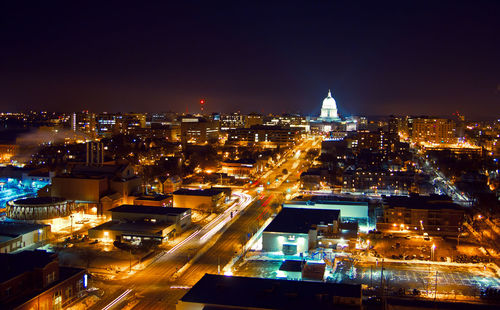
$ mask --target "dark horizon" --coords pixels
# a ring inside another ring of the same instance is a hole
[[[456,110],[470,119],[498,118],[500,99],[499,55],[500,3],[486,0],[477,2],[447,1],[434,2],[369,4],[317,3],[228,4],[216,6],[212,4],[192,2],[184,5],[104,3],[85,4],[54,2],[40,4],[2,3],[0,11],[3,26],[0,35],[5,45],[0,49],[2,73],[0,80],[0,111],[42,110],[68,112],[84,110],[116,112],[123,111],[151,112],[156,111],[199,112],[199,99],[207,99],[206,112],[300,113],[306,115],[317,115],[327,92],[330,88],[342,115],[441,115],[451,117]]]

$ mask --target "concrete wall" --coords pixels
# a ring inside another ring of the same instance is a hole
[[[116,236],[121,236],[123,234],[119,231],[115,231],[108,229],[95,229],[93,228],[88,230],[88,237],[91,239],[105,239],[105,238],[113,241],[116,240]]]
[[[9,253],[21,248],[22,246],[22,238],[23,237],[19,236],[18,237],[3,241],[4,242],[0,242],[0,253]]]
[[[22,241],[23,247],[27,247],[37,243],[42,242],[50,238],[51,227],[48,225],[42,228],[38,229],[32,231],[22,235]]]
[[[136,199],[134,201],[134,205],[154,206],[159,207],[165,207],[163,206],[171,207],[171,199],[173,198],[165,198],[167,199],[159,200],[150,200],[144,199],[146,200]]]
[[[145,219],[156,219],[157,222],[168,222],[169,217],[167,215],[155,214],[138,213],[118,212],[111,212],[112,214],[112,219],[115,220],[137,221],[141,221]]]
[[[128,196],[136,192],[138,192],[141,185],[141,178],[135,177],[124,181],[110,181],[110,186],[111,190],[119,193],[123,195],[124,196]]]
[[[176,305],[176,310],[203,310],[205,306],[205,304],[199,303],[184,302],[180,300],[179,300]]]
[[[189,208],[204,211],[211,212],[215,211],[216,205],[216,201],[218,201],[211,196],[205,196],[183,195],[177,195],[173,194],[173,206],[177,208]]]
[[[64,177],[54,177],[52,180],[51,195],[57,197],[63,197],[69,200],[77,200],[98,202],[103,193],[108,190],[107,178],[97,179],[74,178]]]
[[[142,221],[145,219],[156,219],[157,222],[161,222],[175,224],[177,233],[179,233],[187,229],[191,226],[191,210],[187,210],[185,213],[176,215],[174,214],[168,215],[150,214],[136,213],[116,212],[112,212],[112,219],[115,221],[125,220],[128,221]]]
[[[22,248],[29,247],[38,243],[40,246],[46,240],[50,238],[51,227],[48,225],[39,229],[35,229],[30,232],[28,232],[10,240],[0,243],[0,253],[9,253],[17,250]]]
[[[180,215],[175,219],[176,227],[177,234],[178,234],[189,228],[191,225],[191,210],[187,210],[185,215],[182,214]]]

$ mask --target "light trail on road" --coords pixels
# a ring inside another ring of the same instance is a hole
[[[202,229],[198,229],[198,230],[194,232],[189,236],[185,239],[180,242],[172,248],[166,252],[168,253],[166,254],[170,254],[174,252],[180,247],[181,247],[186,243],[190,241],[192,239],[202,231]]]
[[[135,305],[133,309],[165,309],[165,303],[169,309],[173,309],[178,299],[182,297],[183,291],[196,283],[197,279],[201,278],[206,273],[217,273],[217,265],[225,265],[230,261],[241,242],[251,232],[248,228],[253,226],[258,216],[264,217],[271,207],[271,202],[278,196],[268,197],[263,193],[259,192],[255,187],[244,192],[237,192],[232,195],[238,197],[239,201],[234,203],[228,208],[205,225],[194,229],[189,235],[165,253],[161,259],[154,260],[147,268],[126,280],[126,286],[130,291],[126,291],[122,288],[91,309],[101,309],[106,305],[105,310],[109,310],[123,305],[126,296],[130,299],[130,292],[135,293],[140,302]],[[213,238],[217,238],[207,251],[197,259],[176,280],[169,276],[176,273],[180,268],[186,264],[186,258],[185,251],[189,252],[188,261],[195,249],[199,249]],[[286,167],[292,176],[295,171],[292,166],[296,160],[291,153],[289,157],[283,158],[282,162],[285,166],[277,165],[265,174],[270,175],[274,173],[278,174]],[[234,225],[230,218],[233,211]],[[305,153],[301,151],[300,162]],[[122,294],[113,300],[111,299],[118,294]],[[252,186],[256,186],[261,182],[255,182]],[[167,292],[160,288],[168,288]],[[221,238],[216,237],[221,233]]]
[[[204,242],[216,233],[230,221],[233,219],[234,215],[238,214],[242,210],[248,206],[252,202],[252,198],[250,195],[241,193],[237,193],[233,194],[240,198],[240,201],[229,208],[215,219],[225,216],[225,218],[219,222],[216,226],[211,229],[200,238],[200,242]],[[236,208],[241,206],[241,209]],[[216,221],[214,220],[212,223]]]
[[[165,253],[171,254],[190,241],[198,235],[203,232],[204,232],[203,236],[200,239],[201,242],[204,242],[210,237],[218,231],[226,224],[231,220],[231,212],[233,212],[233,216],[240,211],[247,207],[252,201],[252,196],[242,193],[234,193],[233,195],[237,196],[240,199],[239,202],[234,204],[207,224],[202,228],[197,230],[185,239],[180,242],[172,248]]]
[[[115,305],[125,298],[132,290],[130,289],[128,289],[120,295],[110,303],[101,310],[106,310],[110,309]]]
[[[258,220],[260,220],[262,216],[266,213],[267,213],[267,211],[269,207],[266,208],[273,197],[273,195],[270,195],[266,201],[262,204],[262,206],[264,209],[257,219]]]

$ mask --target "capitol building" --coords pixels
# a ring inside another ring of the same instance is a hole
[[[340,121],[340,120],[335,99],[331,96],[331,92],[329,89],[327,97],[323,100],[323,102],[319,119],[325,122]]]

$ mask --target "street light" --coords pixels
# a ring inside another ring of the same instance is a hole
[[[431,261],[434,261],[435,252],[436,246],[434,243],[431,248],[432,252],[431,250]]]

